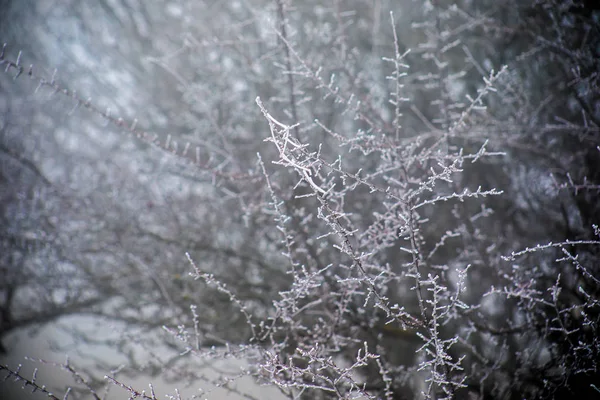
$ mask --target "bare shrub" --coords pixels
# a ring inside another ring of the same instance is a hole
[[[156,99],[163,108],[144,119],[124,119],[70,87],[3,52],[1,62],[13,86],[29,77],[38,92],[55,92],[52,97],[129,135],[104,148],[101,159],[82,155],[82,144],[74,144],[67,164],[45,165],[39,151],[26,151],[3,136],[2,160],[17,171],[3,177],[16,192],[3,191],[5,256],[1,334],[71,313],[85,313],[122,325],[129,334],[100,341],[127,354],[129,363],[167,378],[194,384],[205,377],[197,368],[208,360],[240,359],[247,363],[237,372],[210,379],[212,387],[226,387],[247,375],[291,398],[455,399],[548,398],[597,394],[599,338],[599,133],[600,13],[573,1],[441,1],[407,2],[375,1],[291,2],[235,1],[219,7],[204,2],[163,5],[179,16],[184,39],[178,51],[168,52],[169,40],[155,42],[164,55],[149,60],[172,85],[158,85]],[[104,380],[78,379],[72,393],[95,393],[105,383],[123,388],[131,398],[157,398],[111,374]],[[138,6],[128,17],[144,43],[156,25],[153,7]],[[42,387],[13,368],[2,367],[9,375],[40,391]],[[72,333],[88,344],[97,341],[72,327]],[[69,177],[68,168],[99,169]],[[174,106],[163,100],[169,93],[182,99]],[[94,127],[79,140],[97,140]],[[2,133],[12,132],[5,116]],[[147,359],[140,362],[136,346]]]

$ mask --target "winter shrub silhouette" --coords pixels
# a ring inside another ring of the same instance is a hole
[[[14,89],[29,79],[36,94],[66,105],[73,115],[105,122],[106,140],[84,126],[69,155],[83,182],[28,148],[20,132],[27,109],[36,118],[32,99],[12,112],[7,100],[2,125],[2,180],[2,335],[71,314],[88,314],[122,324],[131,333],[107,343],[127,355],[132,365],[141,364],[131,348],[142,346],[146,372],[193,384],[204,378],[197,369],[202,362],[233,358],[248,362],[241,372],[211,380],[212,387],[228,387],[240,396],[253,397],[228,385],[246,375],[290,398],[455,399],[526,399],[598,395],[600,261],[599,132],[600,14],[574,1],[440,1],[396,2],[380,1],[288,2],[238,1],[212,8],[202,2],[180,6],[164,3],[165,9],[182,20],[181,32],[189,31],[180,50],[170,53],[159,40],[156,48],[169,55],[148,61],[163,73],[147,118],[122,118],[56,75],[46,76],[4,47],[0,61],[6,73],[1,86]],[[59,397],[18,370],[0,366],[10,378],[54,398],[83,395],[100,398],[99,386],[116,385],[132,398],[159,398],[126,383],[126,376],[84,377],[69,363],[57,366],[75,374],[76,385]],[[129,13],[143,43],[152,31],[152,5]],[[96,156],[88,154],[84,143],[108,143]],[[170,110],[163,100],[176,92],[180,102]],[[33,305],[31,293],[47,293]],[[161,346],[173,356],[158,355]]]

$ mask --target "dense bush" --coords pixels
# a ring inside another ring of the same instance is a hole
[[[52,49],[50,61],[65,66],[65,72],[48,75],[24,59],[39,57],[35,50],[3,51],[1,143],[2,260],[0,337],[71,314],[92,314],[101,321],[120,322],[127,333],[105,342],[127,355],[133,367],[142,363],[133,347],[145,348],[144,370],[193,385],[199,380],[198,365],[207,360],[240,359],[249,362],[241,373],[212,382],[219,387],[247,374],[290,398],[457,399],[528,399],[599,395],[600,324],[600,128],[600,13],[577,1],[365,1],[249,1],[139,4],[132,2],[99,2],[94,6],[74,5],[48,17],[49,26],[68,19],[77,27],[60,32],[66,56]],[[135,398],[156,398],[111,375],[108,379],[81,378],[71,394],[96,396],[98,385],[116,384]],[[107,43],[117,56],[91,62],[101,46]],[[35,388],[40,384],[17,371],[2,367],[8,374]],[[72,333],[85,343],[103,342],[72,328]],[[23,6],[7,4],[7,16],[19,16]],[[105,88],[96,99],[87,99],[86,88]],[[1,33],[21,43],[19,27]],[[163,359],[151,351],[160,346],[174,355]],[[23,44],[35,43],[36,37],[28,28]],[[76,21],[91,22],[82,29]]]

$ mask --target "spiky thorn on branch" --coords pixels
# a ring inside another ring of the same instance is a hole
[[[48,390],[45,385],[40,385],[36,382],[37,378],[37,367],[34,371],[31,379],[27,378],[21,374],[21,364],[14,370],[5,365],[0,365],[0,371],[6,371],[7,375],[2,379],[5,381],[12,378],[16,382],[22,382],[23,386],[21,387],[25,390],[27,388],[31,388],[31,393],[40,392],[44,394],[48,398],[54,400],[68,400],[68,397],[71,391],[69,387],[62,398],[62,399],[58,397]]]
[[[171,153],[204,170],[208,171],[215,177],[232,180],[260,179],[260,175],[240,173],[227,173],[212,164],[211,156],[205,163],[201,159],[201,146],[195,146],[195,154],[189,155],[192,145],[188,141],[181,150],[177,143],[170,133],[164,141],[159,140],[159,135],[150,133],[138,128],[138,120],[134,119],[131,123],[127,123],[123,118],[111,115],[110,108],[103,110],[92,102],[91,98],[84,99],[74,90],[69,89],[59,84],[56,80],[57,71],[55,70],[50,81],[34,73],[33,64],[26,68],[21,62],[22,51],[18,53],[16,60],[6,59],[6,52],[7,44],[4,43],[0,52],[0,67],[4,66],[4,72],[8,73],[12,70],[16,71],[14,76],[15,80],[25,73],[34,81],[37,82],[36,92],[45,86],[52,89],[54,93],[60,93],[76,102],[74,110],[82,106],[120,129],[133,135],[138,139]]]
[[[70,373],[71,376],[76,383],[81,385],[84,387],[88,394],[90,394],[93,400],[101,400],[101,398],[96,392],[92,386],[71,364],[68,355],[64,363],[59,363],[47,361],[43,359],[39,359],[35,358],[25,357],[25,359],[31,361],[60,368]],[[69,388],[66,393],[64,399],[65,400],[72,388]],[[34,372],[34,378],[37,370],[37,367]]]

